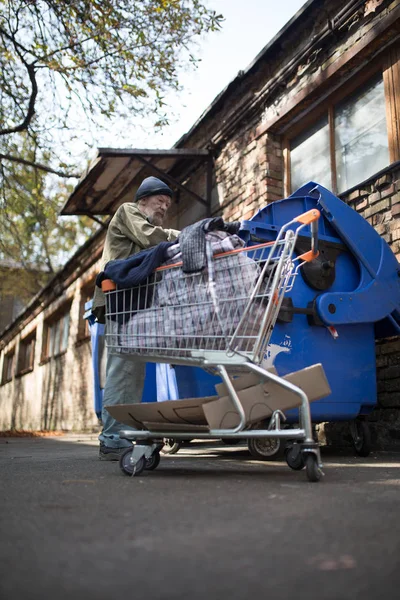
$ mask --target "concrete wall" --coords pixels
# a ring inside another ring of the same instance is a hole
[[[93,407],[93,376],[91,362],[91,345],[88,339],[82,340],[78,339],[78,333],[82,287],[91,279],[98,270],[97,263],[59,294],[57,298],[20,328],[18,332],[3,348],[0,357],[0,373],[3,373],[3,363],[8,352],[14,348],[16,353],[15,358],[18,365],[21,339],[36,331],[36,338],[33,370],[22,375],[15,375],[10,382],[0,385],[0,430],[16,429],[33,430],[90,430],[97,425],[97,419]],[[44,324],[47,318],[66,302],[71,302],[68,342],[66,351],[58,356],[42,361],[41,357],[43,340]]]

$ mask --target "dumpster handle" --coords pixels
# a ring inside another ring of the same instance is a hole
[[[321,215],[320,211],[316,209],[312,209],[304,213],[296,218],[295,221],[302,223],[303,225],[310,224],[311,234],[311,251],[305,253],[298,257],[300,261],[307,262],[311,261],[319,255],[318,246],[318,221]]]

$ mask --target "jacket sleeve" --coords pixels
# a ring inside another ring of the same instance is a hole
[[[176,239],[180,232],[173,229],[164,229],[161,227],[153,225],[146,220],[140,213],[139,215],[136,208],[127,203],[123,205],[123,209],[119,215],[118,226],[122,234],[144,249],[154,246],[163,241],[172,241]]]

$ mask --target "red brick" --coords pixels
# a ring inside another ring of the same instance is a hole
[[[381,196],[380,192],[376,192],[372,194],[371,194],[368,199],[371,204],[373,204],[380,200]]]
[[[368,205],[368,200],[366,199],[362,200],[364,201],[359,202],[356,206],[356,210],[359,211],[367,207]]]
[[[386,174],[379,178],[375,183],[375,188],[378,190],[384,189],[392,183],[392,178],[390,174],[386,172]]]
[[[381,191],[381,198],[383,199],[388,197],[394,195],[395,191],[394,185],[392,183],[390,186]]]
[[[393,206],[392,207],[391,212],[393,217],[400,215],[400,203],[398,203]]]
[[[354,191],[350,193],[347,197],[347,201],[350,202],[358,199],[360,195],[360,191],[358,190],[354,190]]]

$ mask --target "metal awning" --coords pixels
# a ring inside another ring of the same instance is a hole
[[[100,148],[96,157],[67,200],[60,213],[62,215],[106,215],[113,214],[122,203],[132,200],[137,189],[145,177],[152,175],[159,177],[167,183],[174,189],[204,204],[209,208],[211,203],[212,173],[212,160],[211,151],[204,149],[196,149],[176,148],[164,150]],[[206,162],[207,167],[207,182],[204,197],[188,189],[182,182],[189,171]]]

